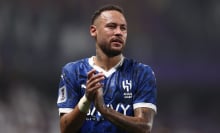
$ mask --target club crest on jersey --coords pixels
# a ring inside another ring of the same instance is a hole
[[[132,98],[132,91],[131,93],[132,85],[132,81],[130,80],[125,80],[123,81],[122,82],[122,86],[124,90],[124,94],[123,92],[124,96],[124,98],[128,99],[126,98]]]

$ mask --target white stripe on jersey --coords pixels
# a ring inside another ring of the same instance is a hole
[[[155,105],[151,103],[137,103],[133,104],[133,106],[134,109],[141,107],[145,107],[153,109],[155,112],[156,113],[157,112],[157,108],[156,105]]]
[[[59,108],[59,115],[62,113],[69,113],[74,109],[72,108]]]

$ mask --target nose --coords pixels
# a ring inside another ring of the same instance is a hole
[[[115,28],[115,35],[118,36],[122,36],[122,31],[120,27],[118,26],[119,27]]]

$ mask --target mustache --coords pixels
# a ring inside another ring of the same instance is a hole
[[[114,37],[116,38],[113,38],[109,41],[111,42],[115,42],[124,43],[124,40],[123,39],[119,37]]]

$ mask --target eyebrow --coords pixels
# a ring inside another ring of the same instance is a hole
[[[113,22],[108,22],[110,23],[106,23],[106,25],[111,25],[112,24],[116,25],[125,26],[127,27],[127,24],[120,24]]]

